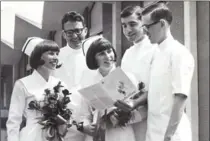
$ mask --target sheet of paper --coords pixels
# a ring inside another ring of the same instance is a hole
[[[122,100],[124,97],[129,95],[138,91],[134,84],[131,81],[124,71],[120,68],[118,67],[102,80],[101,81],[102,87],[105,89],[106,93],[110,95],[114,101],[118,100]]]
[[[112,106],[114,102],[112,99],[101,86],[100,83],[98,83],[93,85],[80,90],[79,91],[83,96],[94,108],[99,109],[103,109],[108,108]]]
[[[108,76],[103,79],[98,83],[82,89],[78,91],[84,96],[84,98],[88,101],[89,101],[92,106],[97,109],[103,109],[112,107],[114,103],[117,100],[122,100],[126,95],[130,95],[132,93],[136,92],[137,90],[136,88],[129,78],[121,69],[122,68],[116,68],[115,70],[111,72]]]

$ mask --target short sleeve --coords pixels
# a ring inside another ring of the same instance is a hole
[[[189,95],[189,90],[190,92],[192,78],[194,70],[194,61],[193,57],[189,51],[185,51],[186,50],[182,51],[176,52],[172,55],[172,61],[171,59],[172,67],[172,87],[173,89],[172,94],[181,93],[187,96]]]
[[[19,141],[19,135],[20,125],[22,121],[22,118],[25,107],[25,88],[22,83],[21,81],[16,81],[16,82],[13,89],[10,105],[8,119],[6,124],[7,128],[8,141]]]

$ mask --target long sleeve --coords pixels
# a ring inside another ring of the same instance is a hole
[[[81,119],[84,123],[84,125],[88,125],[88,124],[92,123],[93,118],[93,114],[91,108],[91,107],[88,103],[83,97],[82,100],[80,101],[82,101],[81,105],[82,105],[80,112],[81,112],[80,115],[81,115]]]
[[[80,112],[81,118],[84,123],[84,125],[88,125],[88,124],[92,123],[93,117],[93,113],[91,104],[82,96],[82,94],[80,94],[81,96],[81,108]],[[94,71],[86,69],[83,73],[79,84],[81,85],[77,88],[81,89],[96,83],[94,79],[95,77],[96,71]]]
[[[25,108],[25,94],[23,85],[20,81],[16,81],[15,85],[14,86],[12,94],[10,107],[9,110],[9,114],[8,119],[6,125],[7,129],[8,141],[19,141],[20,125],[22,121],[23,112]]]
[[[146,118],[147,118],[147,106],[143,105],[145,106],[139,106],[136,110],[132,111],[133,117],[129,122],[128,124],[133,124],[139,122],[140,122]],[[136,87],[137,89],[138,85],[138,81],[137,80],[132,73],[125,72],[126,74],[132,82]]]
[[[128,122],[128,124],[132,124],[140,122],[147,118],[147,110],[148,110],[146,106],[141,106],[139,107],[135,110],[134,110],[132,114],[133,114],[133,118]]]
[[[126,61],[129,59],[128,54],[128,53],[126,50],[121,61],[121,67],[123,71],[129,71],[129,67],[128,66],[130,65],[126,64],[130,61]]]

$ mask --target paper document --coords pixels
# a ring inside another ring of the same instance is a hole
[[[134,85],[126,74],[122,69],[118,67],[107,76],[103,78],[100,82],[80,90],[79,91],[88,102],[95,108],[100,110],[101,109],[109,108],[113,106],[114,102],[116,102],[116,100],[121,100],[125,98],[125,96],[127,96],[137,92],[138,90],[136,86]]]

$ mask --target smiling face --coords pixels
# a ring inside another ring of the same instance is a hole
[[[55,70],[58,63],[58,56],[59,52],[58,51],[54,51],[50,50],[45,52],[44,52],[41,57],[41,61],[42,59],[44,61],[44,65],[43,66],[51,70]]]
[[[98,65],[100,69],[105,70],[109,70],[107,71],[111,70],[115,63],[115,56],[113,51],[110,47],[109,49],[104,50],[100,52],[96,53],[95,58]]]
[[[127,17],[121,18],[122,28],[123,28],[123,32],[126,37],[130,42],[134,42],[134,43],[139,41],[140,40],[141,40],[144,35],[144,29],[142,27],[142,23],[141,21],[135,13],[133,13],[133,14]]]
[[[87,33],[87,28],[85,27],[84,26],[82,22],[80,21],[69,21],[64,24],[64,26],[63,35],[67,42],[70,47],[74,49],[78,49],[81,48],[82,41],[84,40]]]

